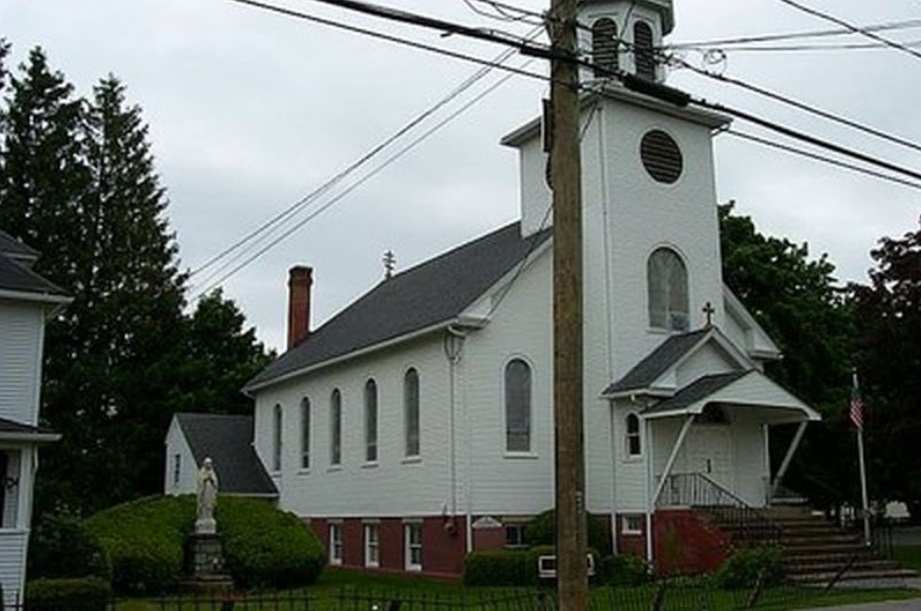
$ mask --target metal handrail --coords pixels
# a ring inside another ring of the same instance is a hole
[[[660,497],[656,503],[657,507],[681,505],[704,509],[734,533],[734,538],[762,542],[766,544],[778,544],[782,536],[782,527],[774,522],[762,512],[702,473],[677,473],[670,475]]]

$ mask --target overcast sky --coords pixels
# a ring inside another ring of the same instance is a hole
[[[0,0],[0,35],[14,46],[10,64],[19,64],[37,44],[84,96],[98,79],[112,72],[125,83],[129,101],[142,106],[162,184],[169,190],[169,222],[177,235],[183,266],[193,270],[328,180],[445,96],[479,68],[474,64],[221,0]],[[315,267],[313,325],[318,326],[383,277],[382,253],[393,250],[399,271],[518,218],[516,152],[497,144],[501,136],[536,116],[548,87],[541,81],[516,75],[436,133],[222,283],[226,294],[238,303],[262,340],[279,349],[284,344],[287,268],[303,263]],[[920,191],[721,135],[715,139],[718,201],[736,200],[738,212],[752,216],[761,232],[809,244],[812,255],[827,253],[843,280],[864,280],[871,263],[868,252],[881,236],[899,236],[918,227]],[[726,51],[725,62],[707,67],[911,141],[921,143],[921,58],[891,49],[781,52]],[[676,28],[666,42],[703,41],[753,35],[828,29],[834,26],[776,0],[675,0]],[[721,102],[921,172],[919,152],[835,125],[761,97],[682,70],[672,70],[668,82],[711,101]],[[487,59],[503,51],[501,47],[380,21],[306,0],[289,0],[284,7]],[[916,0],[799,0],[859,26],[920,18],[921,6]],[[465,24],[524,34],[531,26],[476,14],[464,0],[379,0],[383,4]],[[417,136],[505,76],[495,71],[414,132]],[[879,33],[905,43],[921,40],[921,27]],[[550,0],[505,0],[509,3],[541,12]],[[284,226],[286,230],[330,198],[325,196]],[[823,39],[835,43],[871,42],[859,36]],[[685,60],[703,67],[703,54],[687,52]],[[753,133],[766,133],[738,120],[734,127]],[[192,278],[199,291],[207,273]],[[526,69],[545,72],[539,59]]]

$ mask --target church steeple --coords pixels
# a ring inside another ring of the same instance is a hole
[[[583,68],[581,78],[583,82],[592,82],[611,78],[611,71],[623,71],[647,80],[662,83],[665,79],[665,70],[657,56],[657,49],[661,48],[664,36],[671,32],[674,26],[674,15],[672,0],[580,0],[580,45],[595,68]]]

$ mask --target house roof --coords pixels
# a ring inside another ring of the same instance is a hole
[[[458,247],[383,281],[310,335],[307,339],[282,355],[248,383],[244,389],[254,390],[295,372],[441,324],[449,324],[552,234],[549,229],[524,238],[520,235],[520,223],[516,222]]]
[[[253,417],[244,415],[230,415],[178,413],[175,416],[191,450],[196,463],[200,465],[206,458],[211,458],[220,480],[221,493],[277,496],[278,491],[252,447],[253,437]]]
[[[31,270],[24,263],[35,259],[38,253],[30,247],[20,242],[5,232],[0,231],[0,293],[7,292],[37,296],[44,300],[56,302],[64,302],[68,301],[63,291],[58,287]]]
[[[10,255],[12,258],[35,259],[39,255],[38,251],[20,241],[4,231],[0,230],[0,254]]]
[[[55,441],[59,439],[60,435],[47,429],[25,424],[4,418],[0,418],[0,440],[6,441],[11,440],[37,442],[50,441]]]
[[[676,412],[687,408],[743,377],[749,374],[751,370],[745,370],[705,376],[700,378],[682,389],[672,397],[659,402],[653,406],[642,411],[645,416],[670,412]]]
[[[671,336],[646,357],[638,363],[624,376],[610,385],[603,391],[602,395],[606,396],[646,389],[694,348],[712,331],[712,327]]]

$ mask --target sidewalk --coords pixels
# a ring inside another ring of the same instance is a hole
[[[921,611],[921,598],[917,598],[910,600],[891,601],[839,606],[808,609],[803,611],[887,611],[902,610],[900,611],[916,610]],[[921,578],[908,579],[906,584],[908,587],[921,590]]]

